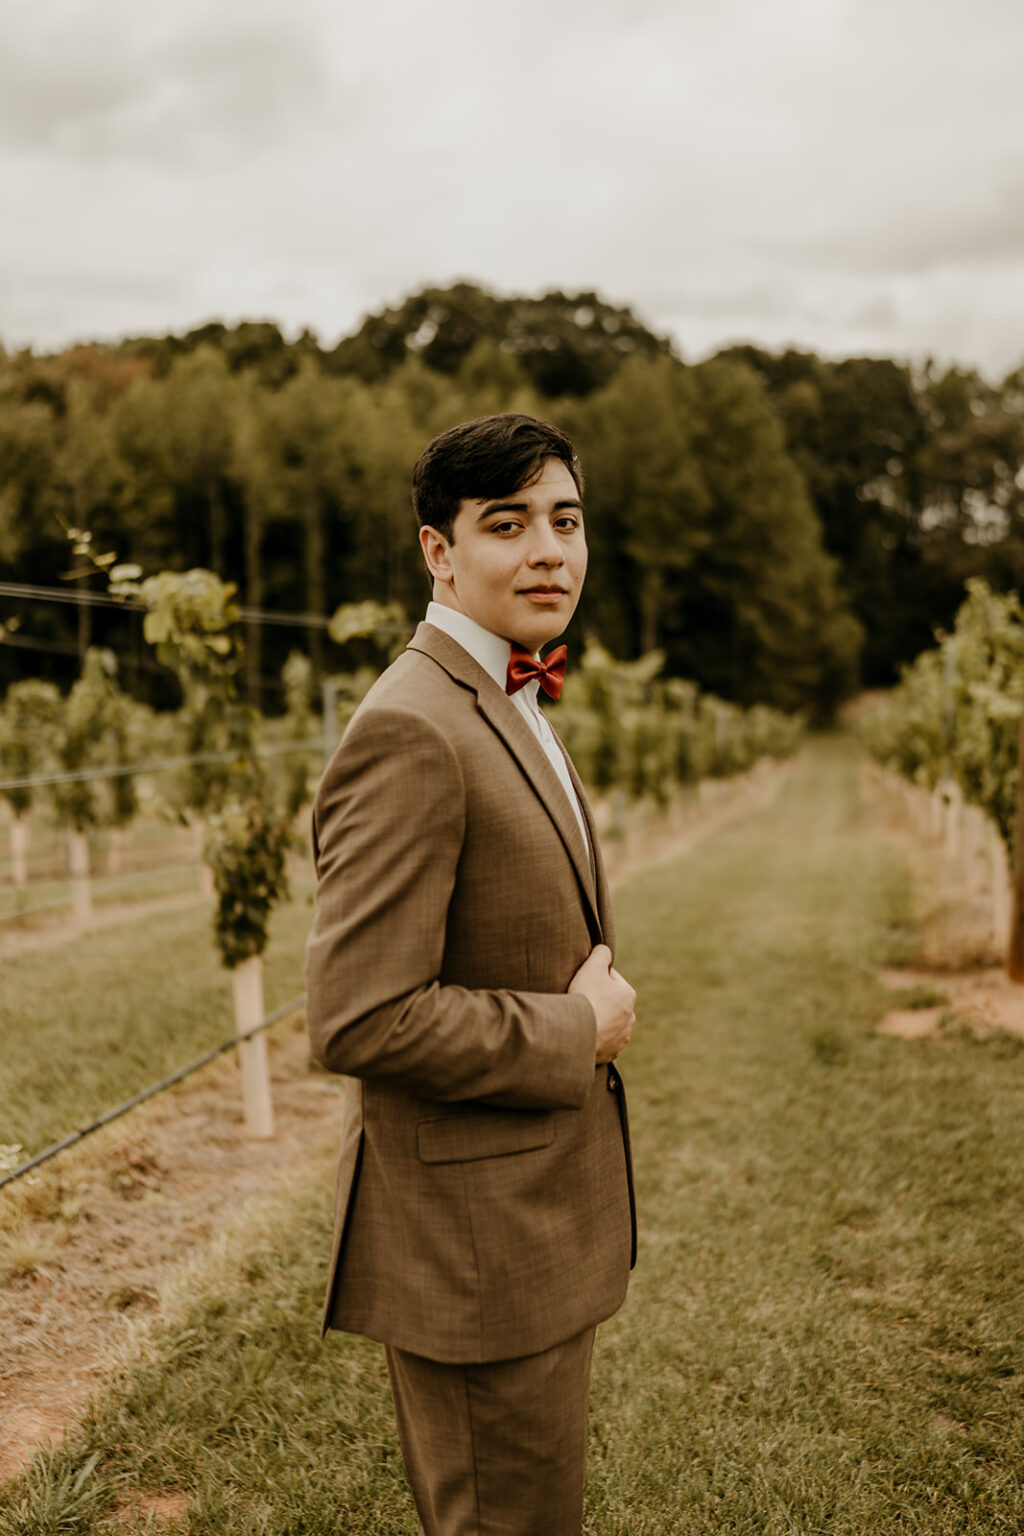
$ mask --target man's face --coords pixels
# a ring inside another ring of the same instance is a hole
[[[560,459],[548,458],[535,482],[507,497],[494,500],[462,500],[455,520],[451,545],[433,529],[421,528],[421,540],[434,583],[434,599],[461,611],[487,629],[534,652],[564,631],[576,608],[587,567],[587,554],[582,507],[573,477]]]

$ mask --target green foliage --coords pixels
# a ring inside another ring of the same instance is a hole
[[[421,359],[430,370],[446,375],[459,374],[482,342],[495,344],[518,365],[519,375],[547,397],[586,395],[609,379],[629,356],[667,354],[669,344],[649,331],[626,307],[613,307],[592,292],[570,295],[554,290],[537,299],[497,297],[463,281],[445,289],[427,288],[398,306],[367,317],[356,334],[341,341],[327,362],[330,369],[355,373],[369,382],[384,378],[412,355]]]
[[[51,683],[34,679],[25,679],[8,687],[0,717],[0,777],[16,779],[35,777],[43,773],[55,748],[55,734],[61,708],[60,691]],[[17,817],[26,814],[33,803],[33,790],[30,785],[1,791]]]
[[[146,608],[144,632],[162,662],[175,670],[184,698],[181,716],[188,755],[234,753],[234,762],[190,764],[184,783],[186,802],[193,813],[210,818],[203,855],[213,870],[219,900],[213,927],[224,963],[230,968],[265,949],[270,908],[287,893],[284,865],[292,807],[272,804],[273,785],[255,751],[256,712],[238,697],[237,678],[242,652],[234,585],[200,568],[183,575],[167,571],[153,577],[112,582],[111,590],[142,602]],[[292,664],[292,695],[297,699],[303,685]]]
[[[837,586],[835,564],[822,549],[820,529],[801,478],[786,452],[781,428],[757,376],[737,362],[713,362],[686,371],[667,358],[629,361],[603,390],[563,413],[563,423],[577,439],[587,476],[587,518],[592,557],[585,611],[586,626],[624,654],[662,649],[670,674],[694,678],[702,687],[747,706],[759,700],[790,711],[805,707],[826,716],[854,685],[861,635]]]
[[[286,819],[251,796],[242,803],[232,803],[211,818],[205,835],[204,856],[213,871],[217,897],[213,930],[225,965],[229,969],[265,951],[270,913],[274,904],[288,895],[285,861],[291,837]]]
[[[246,606],[311,614],[306,645],[317,685],[332,666],[321,620],[340,606],[368,600],[418,613],[426,591],[408,495],[410,468],[429,437],[461,419],[509,408],[550,416],[578,441],[586,474],[591,569],[574,639],[590,633],[623,658],[663,649],[666,672],[747,707],[758,700],[824,717],[857,686],[860,660],[869,683],[886,682],[952,618],[967,577],[980,574],[998,591],[1024,585],[1024,389],[1017,374],[995,387],[962,370],[913,372],[888,359],[825,359],[740,347],[691,368],[629,311],[590,293],[500,297],[467,283],[424,290],[369,319],[329,353],[307,335],[287,343],[273,323],[209,324],[182,336],[72,349],[58,357],[0,356],[0,575],[54,586],[66,571],[60,524],[86,534],[101,558],[176,573],[200,567],[237,580]],[[84,606],[40,611],[26,602],[4,618],[0,687],[35,666],[31,645],[44,645],[38,669],[69,687],[80,655],[94,641],[128,657],[135,652],[135,619]],[[252,623],[246,632],[245,692],[256,707],[287,657],[289,632]],[[132,689],[163,709],[173,701],[158,677],[139,669]]]
[[[194,757],[234,753],[238,763],[196,761],[179,777],[179,791],[184,810],[201,818],[218,808],[231,791],[237,792],[243,774],[249,774],[257,714],[239,699],[237,679],[242,659],[235,585],[202,568],[182,573],[167,571],[141,580],[134,567],[117,566],[111,574],[110,590],[114,595],[133,599],[146,607],[143,632],[161,663],[176,673],[183,701],[178,718],[183,754]]]
[[[121,691],[116,691],[110,700],[106,733],[107,761],[124,766],[130,766],[143,761],[156,737],[153,711]],[[138,810],[138,777],[134,774],[127,773],[114,776],[108,781],[110,798],[109,818],[111,826],[123,828],[131,822]]]
[[[186,692],[190,687],[227,694],[231,689],[230,680],[237,670],[239,643],[230,629],[240,617],[234,600],[237,590],[235,583],[226,583],[209,570],[195,569],[184,574],[168,571],[140,580],[126,575],[125,568],[114,566],[110,588],[112,595],[136,599],[145,605],[144,636],[155,647],[158,660],[178,674]]]
[[[355,639],[370,639],[381,650],[387,653],[393,649],[396,639],[400,637],[402,645],[410,632],[403,608],[397,603],[381,604],[372,600],[365,601],[345,604],[337,609],[328,624],[328,634],[336,644],[343,645]]]
[[[0,1508],[0,1536],[65,1536],[69,1533],[83,1533],[96,1528],[94,1522],[101,1518],[108,1507],[119,1480],[109,1483],[95,1475],[102,1455],[98,1449],[75,1463],[53,1450],[46,1450],[37,1458],[14,1499],[7,1508]]]
[[[116,686],[117,660],[111,651],[93,647],[87,650],[80,679],[74,684],[62,708],[54,737],[55,758],[60,771],[73,772],[111,762],[108,732],[123,720],[124,702]],[[104,820],[97,778],[86,778],[76,781],[52,784],[49,788],[60,822],[77,832],[85,832]]]
[[[908,366],[887,359],[853,358],[835,362],[792,351],[775,356],[746,345],[722,354],[745,363],[759,374],[784,425],[788,451],[803,474],[822,525],[826,549],[838,559],[843,587],[864,633],[863,677],[869,685],[889,684],[899,666],[926,647],[935,629],[950,623],[968,578],[981,575],[996,589],[1019,587],[1024,579],[1024,404],[1020,369],[996,387],[954,366],[941,373],[929,366],[917,377]]]
[[[760,704],[747,711],[699,691],[694,683],[660,677],[665,658],[657,650],[628,663],[616,660],[599,645],[590,644],[578,665],[568,671],[559,703],[547,709],[583,780],[600,793],[617,789],[633,799],[647,798],[663,807],[677,787],[704,777],[724,777],[744,770],[765,754],[783,758],[796,750],[805,722]]]
[[[933,788],[944,778],[954,777],[967,800],[984,808],[1008,843],[1013,840],[1016,809],[1020,726],[1024,680],[1024,610],[1017,595],[997,596],[981,581],[972,579],[951,633],[940,637],[938,647],[924,652],[903,671],[902,682],[861,719],[860,730],[868,748],[880,761],[925,787]]]

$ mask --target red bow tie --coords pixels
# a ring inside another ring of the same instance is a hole
[[[530,652],[512,641],[510,648],[510,657],[507,668],[506,693],[511,696],[529,682],[537,678],[541,687],[552,699],[557,701],[561,692],[566,668],[567,648],[564,644],[552,651],[545,660],[537,661]]]

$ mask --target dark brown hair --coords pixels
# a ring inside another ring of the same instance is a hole
[[[544,462],[551,457],[566,465],[582,497],[584,477],[572,443],[559,429],[537,418],[521,413],[506,413],[472,419],[444,432],[430,442],[415,465],[412,480],[412,501],[420,526],[431,526],[452,543],[454,521],[463,500],[489,500],[507,497],[533,483],[542,472]]]

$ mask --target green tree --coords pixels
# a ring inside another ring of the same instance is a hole
[[[666,654],[668,671],[746,705],[760,699],[786,709],[806,707],[827,711],[853,687],[860,634],[837,589],[835,564],[823,551],[819,524],[764,389],[748,367],[724,360],[688,369],[668,358],[627,364],[607,387],[585,401],[560,407],[560,419],[576,434],[588,480],[586,499],[593,565],[583,616],[586,627],[627,656],[658,645]]]
[[[499,298],[471,283],[459,282],[446,289],[428,288],[405,299],[400,305],[367,317],[355,335],[343,339],[326,360],[332,371],[355,373],[369,382],[383,379],[411,355],[419,356],[430,370],[455,376],[478,344],[490,340],[518,360],[525,375],[543,397],[584,396],[607,381],[627,358],[636,355],[652,356],[669,350],[667,341],[654,335],[625,307],[612,306],[590,291],[572,295],[553,290],[539,297]]]
[[[952,612],[959,588],[928,555],[929,537],[921,518],[925,492],[921,456],[930,429],[913,376],[907,367],[887,359],[853,358],[832,362],[792,350],[775,356],[752,346],[730,349],[723,357],[749,365],[759,375],[785,428],[787,449],[803,476],[821,523],[825,549],[838,560],[837,581],[864,633],[862,660],[864,680],[874,684],[891,681],[897,661],[912,656],[927,642],[936,619]]]
[[[87,384],[73,377],[67,385],[65,408],[55,460],[52,490],[54,507],[71,540],[75,556],[82,554],[95,533],[108,533],[114,520],[112,512],[123,496],[125,467],[120,459],[108,416],[98,411]],[[83,669],[90,644],[93,612],[84,600],[78,606],[78,646]],[[80,566],[75,573],[84,589],[91,574],[91,565]]]
[[[709,496],[715,537],[695,572],[695,610],[681,647],[681,661],[689,650],[694,665],[678,668],[721,694],[746,704],[761,700],[787,710],[810,706],[826,713],[855,686],[862,629],[845,607],[837,585],[837,562],[825,553],[819,522],[799,471],[787,452],[782,428],[756,376],[744,366],[712,360],[695,369],[702,400],[695,445]]]
[[[637,358],[625,364],[608,386],[574,408],[563,405],[563,417],[577,443],[587,480],[586,501],[591,567],[584,611],[586,625],[622,654],[654,651],[678,621],[678,608],[687,575],[715,537],[710,521],[711,499],[693,441],[700,396],[694,374],[668,357],[651,360]]]

